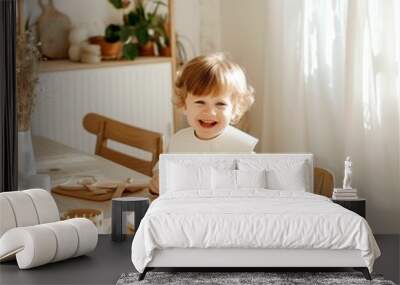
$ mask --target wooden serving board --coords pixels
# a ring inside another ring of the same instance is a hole
[[[115,190],[111,189],[107,189],[101,188],[101,189],[106,191],[99,192],[87,190],[66,190],[59,186],[55,186],[57,187],[53,187],[51,191],[56,194],[85,200],[101,202],[110,200],[115,197],[114,196]],[[142,189],[138,189],[132,190],[126,189],[125,188],[123,192],[118,193],[118,197],[128,196],[129,195],[145,188],[140,188]]]

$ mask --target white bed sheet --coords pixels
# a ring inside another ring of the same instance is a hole
[[[326,197],[306,192],[257,189],[243,189],[239,191],[219,190],[215,192],[194,190],[190,191],[166,193],[154,201],[141,222],[132,244],[132,261],[136,269],[141,273],[152,259],[155,249],[178,248],[242,248],[303,249],[358,249],[367,266],[372,273],[373,261],[380,255],[380,251],[369,227],[367,222],[360,216],[332,202]]]

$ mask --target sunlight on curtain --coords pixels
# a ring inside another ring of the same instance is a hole
[[[264,108],[264,132],[262,138],[262,151],[267,152],[313,152],[318,166],[331,169],[336,175],[335,187],[341,187],[343,175],[343,162],[346,156],[350,155],[354,162],[354,187],[358,187],[360,196],[367,198],[367,212],[368,220],[376,233],[400,232],[400,224],[397,219],[400,215],[400,64],[400,1],[392,0],[336,0],[326,1],[304,0],[300,1],[280,0],[269,0],[267,5],[266,68],[265,88],[267,99]]]

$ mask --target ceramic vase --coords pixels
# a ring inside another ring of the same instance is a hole
[[[23,179],[32,175],[36,175],[36,166],[33,149],[31,131],[29,130],[27,131],[19,131],[18,134],[18,172],[19,176]]]

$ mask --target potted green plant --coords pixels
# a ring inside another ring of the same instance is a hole
[[[167,57],[171,56],[170,34],[169,23],[166,16],[158,15],[156,18],[154,25],[155,36],[158,52],[160,56],[167,56]]]
[[[155,56],[154,49],[154,42],[152,39],[154,32],[151,25],[151,21],[148,16],[149,14],[146,13],[144,3],[143,1],[135,1],[135,8],[127,14],[124,18],[124,22],[129,26],[133,27],[132,31],[138,42],[139,46],[139,51],[140,55],[145,56]]]
[[[112,24],[106,27],[105,36],[96,36],[89,38],[89,43],[99,45],[101,48],[102,59],[119,59],[121,54],[122,44],[120,40],[120,35],[121,27],[118,25]]]
[[[131,1],[127,0],[108,0],[115,8],[124,10],[123,20],[123,24],[121,27],[121,40],[124,44],[124,58],[126,53],[128,56],[133,49],[138,49],[140,54],[144,56],[150,56],[155,55],[154,46],[157,40],[156,36],[157,36],[156,32],[158,28],[159,17],[158,12],[160,6],[165,5],[163,2],[156,0],[134,0],[134,8],[125,12],[131,5]],[[152,10],[148,12],[147,5],[150,1],[154,6]]]

